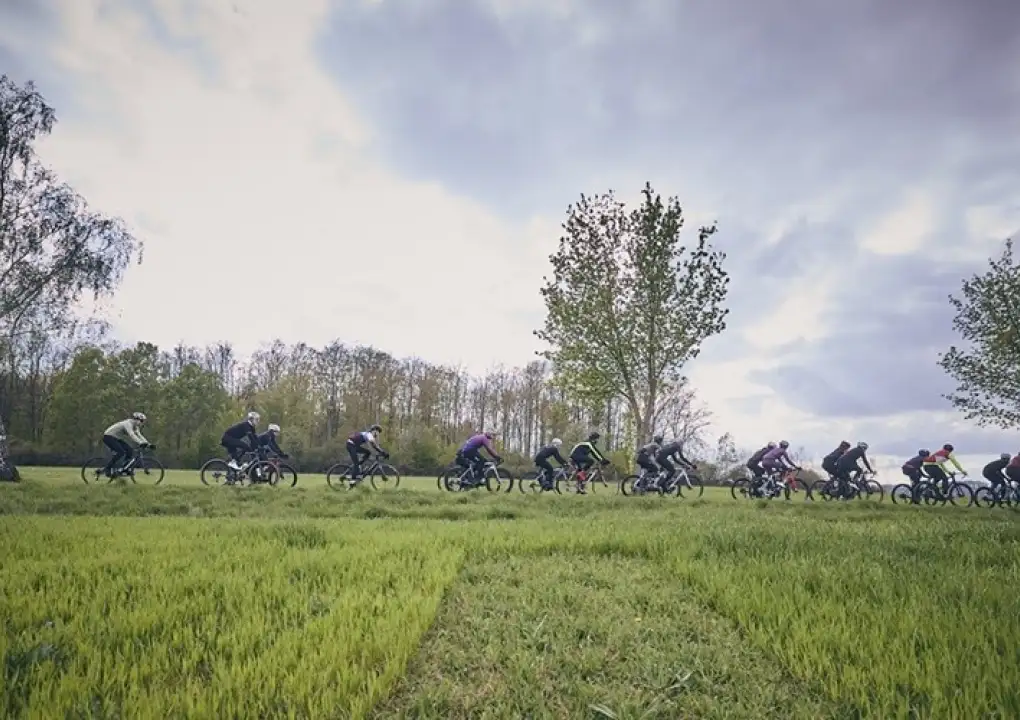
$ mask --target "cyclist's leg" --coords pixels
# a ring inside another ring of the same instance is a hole
[[[103,444],[114,453],[104,468],[104,473],[108,473],[115,467],[119,467],[121,461],[124,457],[125,453],[124,448],[128,446],[121,440],[109,435],[103,435]]]
[[[676,469],[672,462],[668,457],[658,455],[656,459],[658,464],[665,473],[665,474],[660,481],[660,486],[665,487],[669,485],[676,473]]]
[[[591,457],[587,457],[576,460],[575,464],[578,469],[577,493],[582,494],[586,494],[585,487],[587,482],[588,472],[592,467],[594,463],[593,459]]]
[[[643,470],[642,476],[640,480],[642,487],[647,486],[648,481],[653,478],[658,474],[659,468],[653,461],[651,458],[639,456],[637,459],[637,463]]]
[[[536,461],[536,465],[539,469],[538,481],[543,488],[547,488],[550,486],[553,477],[554,469],[548,460],[543,459]]]
[[[360,457],[359,469],[372,455],[372,451],[362,446],[358,449],[359,451],[359,459]]]
[[[221,444],[227,451],[230,458],[230,462],[235,469],[239,468],[244,453],[248,448],[247,444],[235,438],[225,435],[221,438]]]
[[[942,467],[936,464],[932,464],[927,467],[927,471],[929,476],[932,480],[941,490],[944,494],[948,492],[948,487],[949,479]]]
[[[360,477],[361,467],[361,458],[359,449],[355,443],[349,440],[344,444],[351,461],[351,469],[350,478],[353,479]]]

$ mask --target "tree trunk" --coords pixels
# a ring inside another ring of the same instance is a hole
[[[6,430],[2,418],[0,418],[0,481],[8,481],[19,482],[20,478],[16,467],[10,462],[9,455],[9,449],[7,441]]]

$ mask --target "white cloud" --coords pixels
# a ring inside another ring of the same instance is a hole
[[[98,209],[125,217],[146,242],[145,263],[131,269],[111,305],[119,336],[171,345],[179,340],[199,344],[230,338],[243,353],[272,338],[321,344],[334,337],[441,362],[462,362],[476,371],[496,362],[523,363],[534,357],[533,316],[542,310],[537,288],[557,238],[554,223],[537,218],[523,227],[509,227],[479,205],[436,184],[405,182],[374,163],[369,151],[372,133],[313,57],[313,40],[327,10],[325,2],[248,2],[240,12],[230,4],[159,0],[152,10],[180,40],[200,45],[213,67],[204,67],[156,41],[141,14],[128,2],[65,0],[61,6],[62,34],[48,50],[77,89],[76,100],[90,102],[88,115],[66,117],[40,153]]]
[[[788,282],[785,286],[774,282],[777,296],[785,288],[781,301],[770,309],[768,315],[744,328],[743,336],[753,346],[761,350],[773,350],[797,340],[815,341],[825,337],[830,333],[825,324],[826,314],[831,307],[836,278],[834,273],[828,273],[819,269],[809,282],[800,277]]]
[[[977,242],[990,242],[1000,243],[1020,231],[1020,203],[1012,206],[996,205],[990,205],[974,206],[967,209],[965,214],[967,231],[969,238]]]
[[[918,189],[907,191],[902,204],[898,208],[884,216],[866,233],[861,243],[864,248],[874,253],[884,255],[908,255],[918,251],[935,230],[937,221],[932,200],[928,193]]]

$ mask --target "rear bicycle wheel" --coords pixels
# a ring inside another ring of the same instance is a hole
[[[109,482],[112,480],[103,472],[107,462],[107,459],[103,457],[95,457],[88,460],[84,463],[81,469],[81,479],[87,484],[95,484],[101,482]]]
[[[990,487],[979,487],[974,493],[974,502],[977,506],[987,508],[996,506],[1000,504],[1000,501]]]
[[[371,484],[373,488],[378,490],[387,489],[395,489],[399,487],[400,481],[400,477],[398,472],[394,466],[386,464],[379,464],[373,471],[369,478]]]
[[[343,463],[336,463],[327,469],[326,477],[327,485],[333,489],[338,490],[349,490],[357,484],[350,482],[351,474],[351,466]]]
[[[897,484],[891,489],[890,496],[893,504],[917,504],[914,488],[908,484]]]
[[[638,475],[628,475],[620,483],[620,491],[625,496],[629,496],[639,494],[634,488],[634,486],[638,481],[640,479]]]
[[[133,470],[132,476],[132,481],[137,483],[144,484],[159,485],[165,477],[165,470],[163,466],[155,457],[147,456],[139,459]]]
[[[942,494],[939,488],[933,483],[929,481],[920,482],[915,491],[920,501],[929,506],[945,505],[946,498]]]
[[[740,478],[733,481],[730,487],[730,492],[733,499],[747,499],[750,484],[748,479],[744,478]]]
[[[203,485],[210,486],[216,486],[225,484],[228,479],[232,479],[236,472],[229,466],[227,462],[221,459],[211,459],[204,464],[200,470],[200,478]]]

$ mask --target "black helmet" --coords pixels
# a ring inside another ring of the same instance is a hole
[[[952,453],[954,450],[954,446],[948,443],[943,446],[943,450],[947,452]]]
[[[600,439],[600,434],[594,431],[589,434],[589,435],[587,439],[591,442],[594,442]]]
[[[1001,460],[1010,460],[1012,456],[1008,453],[1003,453],[999,456]]]
[[[918,455],[921,456],[927,457],[931,454],[929,450],[925,449],[921,449],[918,451]]]
[[[653,440],[653,443],[662,445],[661,444],[665,441],[662,435],[655,435],[652,440]]]
[[[783,441],[780,441],[779,446],[784,449],[787,449],[789,446],[789,442],[785,440],[781,440]]]

